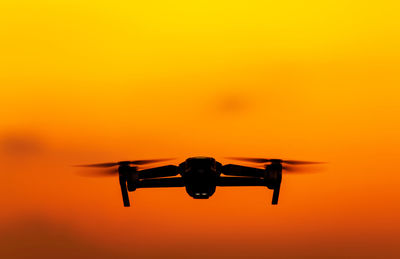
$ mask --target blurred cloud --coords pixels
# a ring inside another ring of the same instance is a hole
[[[237,92],[224,92],[218,94],[215,98],[213,104],[214,109],[219,113],[225,115],[241,115],[245,114],[253,109],[255,105],[254,100],[250,98],[248,94]]]
[[[221,111],[232,112],[238,112],[243,111],[246,107],[247,109],[248,103],[244,99],[237,95],[229,95],[225,96],[221,99],[219,104],[219,108]]]
[[[41,170],[41,175],[50,168],[57,170],[85,162],[108,160],[111,152],[98,147],[89,146],[85,146],[78,142],[68,141],[62,138],[53,138],[40,131],[16,129],[11,128],[0,132],[0,168],[10,173],[11,171],[15,175],[21,174],[26,175],[36,170]]]
[[[0,234],[0,257],[3,258],[65,258],[97,258],[101,259],[110,258],[122,258],[123,256],[115,251],[111,251],[103,246],[96,245],[88,241],[83,239],[76,233],[66,226],[49,222],[42,218],[38,217],[32,217],[23,219],[3,228]]]
[[[137,232],[133,231],[129,235],[125,235],[128,240],[127,245],[120,244],[111,238],[106,243],[95,238],[90,238],[65,222],[50,220],[43,216],[33,215],[27,215],[23,218],[16,219],[12,223],[0,225],[0,258],[76,258],[97,258],[101,259],[116,258],[245,258],[263,258],[267,255],[272,258],[290,259],[307,258],[398,258],[398,249],[395,240],[387,242],[377,241],[378,236],[372,239],[359,236],[359,233],[332,233],[332,237],[305,232],[301,233],[289,232],[293,234],[281,239],[270,235],[276,232],[273,230],[262,238],[255,233],[249,233],[244,236],[236,235],[234,230],[228,232],[233,234],[228,237],[219,237],[223,228],[209,229],[210,239],[201,240],[191,235],[199,232],[189,231],[188,235],[177,238],[178,242],[167,245],[159,241],[174,237],[172,233],[168,232],[161,236],[150,231],[142,236]],[[244,238],[250,238],[254,243],[243,243]],[[378,244],[377,248],[369,247],[373,244]],[[129,228],[120,228],[128,232]],[[285,249],[290,246],[295,249]],[[286,228],[282,228],[283,234]],[[291,245],[294,241],[297,245]]]
[[[10,131],[4,132],[0,136],[0,152],[1,156],[8,158],[25,158],[41,154],[45,151],[47,147],[43,138],[41,138],[39,134],[33,132],[27,131],[16,130],[12,131],[8,130]]]

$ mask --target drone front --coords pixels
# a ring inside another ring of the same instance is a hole
[[[143,160],[125,161],[109,163],[82,165],[86,167],[107,167],[118,166],[118,170],[113,171],[119,175],[119,180],[124,206],[129,207],[130,203],[128,193],[140,188],[184,187],[189,195],[195,199],[207,199],[213,195],[217,186],[263,186],[273,190],[272,204],[275,205],[278,203],[280,187],[282,179],[282,171],[286,169],[282,164],[296,165],[315,164],[320,162],[314,162],[276,159],[252,158],[231,158],[247,162],[263,164],[260,166],[251,167],[233,164],[229,164],[223,165],[211,157],[193,157],[187,159],[178,165],[169,165],[161,166],[140,170],[141,165],[164,161],[166,160]],[[295,170],[292,167],[291,171]]]

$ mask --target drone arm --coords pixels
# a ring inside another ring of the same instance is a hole
[[[264,177],[265,173],[265,170],[262,169],[249,167],[231,164],[228,164],[221,167],[221,173],[225,175],[236,176],[245,176],[260,177]]]
[[[217,184],[217,186],[265,186],[265,180],[257,177],[219,177]],[[274,205],[278,204],[279,195],[280,189],[280,182],[273,187],[273,191],[272,204]]]
[[[217,184],[217,186],[265,186],[264,182],[262,179],[255,177],[219,177]]]
[[[184,185],[183,179],[180,177],[174,177],[170,178],[166,178],[150,179],[143,179],[138,182],[138,188],[154,188],[173,187],[183,187]]]
[[[163,166],[149,169],[145,169],[138,172],[139,174],[139,179],[157,178],[162,177],[168,177],[175,176],[179,174],[178,167],[173,165],[166,165],[168,166]]]

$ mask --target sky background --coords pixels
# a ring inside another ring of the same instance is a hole
[[[399,258],[400,222],[398,151],[400,140],[400,22],[398,1],[139,1],[43,0],[6,1],[0,2],[0,150],[0,257],[5,258],[219,258]],[[262,187],[244,188],[219,188],[209,200],[194,200],[182,189],[139,190],[130,194],[133,207],[123,208],[117,178],[91,178],[83,176],[81,169],[73,168],[72,164],[154,158],[175,157],[174,164],[196,155],[212,156],[226,164],[226,156],[249,156],[312,160],[329,162],[316,173],[283,176],[279,206],[271,206],[272,191]]]

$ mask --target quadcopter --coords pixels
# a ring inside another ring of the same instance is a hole
[[[260,158],[229,158],[240,161],[261,164],[261,166],[251,167],[233,164],[229,164],[223,165],[211,157],[192,157],[177,165],[167,165],[144,169],[140,169],[139,166],[168,160],[170,159],[141,160],[82,165],[77,165],[81,167],[96,167],[105,168],[118,166],[118,170],[105,171],[106,174],[114,174],[119,175],[119,181],[122,194],[123,203],[125,207],[129,207],[130,203],[128,192],[132,192],[139,188],[185,187],[187,193],[195,199],[207,199],[213,195],[217,186],[263,186],[273,190],[272,203],[274,205],[278,204],[279,194],[283,170],[292,171],[296,171],[295,165],[319,164],[320,162]]]

